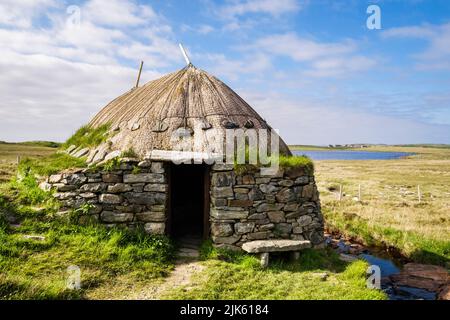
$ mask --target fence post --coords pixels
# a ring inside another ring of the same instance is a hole
[[[361,196],[361,184],[359,184],[358,193],[358,200],[361,202],[362,201]]]
[[[342,189],[342,184],[340,184],[339,189],[339,201],[343,200],[342,199],[342,191],[343,187]]]
[[[20,162],[20,157],[21,159],[20,155],[17,155],[17,164],[21,163]]]
[[[418,196],[418,200],[420,204],[421,201],[421,196],[420,185],[418,185],[417,188]]]

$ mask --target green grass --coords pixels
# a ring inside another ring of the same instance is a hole
[[[107,228],[98,224],[87,223],[83,225],[72,224],[69,217],[55,217],[55,209],[48,201],[50,194],[41,194],[39,200],[34,194],[30,196],[30,191],[36,188],[31,182],[22,180],[0,188],[0,299],[81,299],[87,297],[92,291],[101,290],[103,286],[109,286],[117,276],[129,282],[147,281],[163,277],[171,271],[174,252],[173,245],[165,236],[148,236],[141,228],[133,231],[116,228]],[[76,291],[66,289],[67,268],[70,264],[81,268],[82,290]],[[18,227],[11,228],[5,220],[5,216],[14,217],[21,223]],[[36,235],[43,236],[44,240],[29,239],[24,235]],[[14,189],[14,183],[28,185],[30,190],[24,188]],[[34,203],[41,199],[39,209],[26,205]],[[110,292],[111,297],[118,293]],[[88,211],[78,213],[86,214]]]
[[[233,253],[214,249],[208,244],[203,244],[201,252],[203,258],[208,260],[204,263],[207,269],[195,275],[192,284],[173,289],[165,293],[164,299],[277,299],[285,300],[296,299],[386,299],[386,295],[382,291],[367,289],[365,278],[368,264],[360,260],[348,264],[339,260],[337,254],[330,250],[316,250],[308,249],[303,251],[299,260],[295,262],[274,258],[267,269],[261,269],[258,259],[254,256],[240,253]],[[323,278],[323,273],[327,273],[327,279]]]
[[[95,128],[88,125],[83,126],[76,131],[63,145],[63,148],[67,148],[72,145],[82,148],[87,147],[92,147],[97,146],[102,143],[106,141],[109,136],[108,133],[110,126],[109,124],[105,124]]]
[[[26,158],[21,161],[18,167],[19,173],[29,172],[42,176],[46,176],[57,173],[65,169],[72,168],[81,168],[86,167],[86,161],[82,158],[76,158],[71,156],[64,153],[55,153],[48,156],[40,158]]]
[[[278,163],[281,168],[304,168],[306,173],[310,175],[314,174],[314,164],[312,160],[308,157],[304,155],[300,156],[292,156],[278,155]],[[262,165],[258,163],[257,165],[248,163],[249,161],[248,152],[246,158],[246,164],[239,164],[235,161],[234,165],[234,169],[237,174],[243,174],[252,172],[256,172]],[[271,165],[270,164],[263,166],[267,167]]]

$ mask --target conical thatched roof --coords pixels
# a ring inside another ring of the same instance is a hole
[[[98,154],[132,149],[138,156],[143,157],[151,150],[172,150],[171,136],[178,128],[188,128],[195,135],[199,134],[196,128],[201,128],[200,132],[205,132],[211,129],[227,129],[232,128],[253,129],[270,129],[269,125],[260,117],[256,111],[228,86],[210,74],[191,65],[190,65],[178,71],[149,82],[142,86],[128,91],[111,102],[105,107],[91,120],[90,125],[95,128],[104,124],[110,124],[113,135],[107,142],[90,152],[90,160],[94,159],[95,152],[99,161],[102,157]],[[280,138],[280,152],[286,154],[290,153],[285,143]]]

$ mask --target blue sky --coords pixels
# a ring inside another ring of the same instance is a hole
[[[143,82],[184,67],[184,61],[176,44],[183,42],[193,63],[224,81],[253,106],[290,143],[304,144],[383,143],[450,143],[450,1],[440,0],[333,1],[329,0],[251,0],[131,1],[111,0],[67,1],[46,0],[24,1],[3,0],[0,5],[0,97],[0,140],[14,141],[43,139],[63,141],[108,102],[134,85],[139,60],[144,60]],[[373,3],[381,8],[381,30],[368,30],[366,8]]]

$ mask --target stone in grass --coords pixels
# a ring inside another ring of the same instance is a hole
[[[150,234],[156,234],[161,235],[165,233],[165,223],[151,222],[150,223],[146,223],[144,226],[145,231]]]
[[[255,241],[245,242],[242,247],[243,250],[249,253],[274,252],[298,251],[307,248],[311,248],[311,242],[307,240],[259,240]]]

